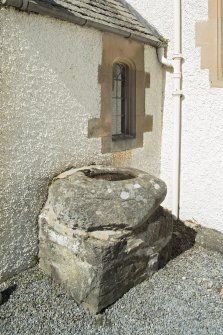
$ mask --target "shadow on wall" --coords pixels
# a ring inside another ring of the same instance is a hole
[[[185,223],[179,220],[173,220],[173,225],[172,246],[172,250],[171,259],[174,259],[187,250],[191,249],[195,244],[196,234],[197,236],[197,231],[185,225]]]

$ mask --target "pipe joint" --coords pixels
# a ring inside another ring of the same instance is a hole
[[[174,72],[173,77],[174,78],[182,79],[180,78],[182,78],[182,74],[179,72]]]
[[[172,95],[175,96],[183,96],[183,91],[179,89],[175,89],[177,90],[173,91]]]
[[[184,58],[182,53],[177,53],[173,55],[173,60],[177,59],[181,60],[185,59]]]
[[[157,49],[157,54],[159,62],[163,65],[170,68],[173,68],[172,62],[167,59],[164,54],[164,47],[160,47],[158,48]]]

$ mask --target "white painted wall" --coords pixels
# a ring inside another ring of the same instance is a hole
[[[200,21],[207,20],[208,16],[208,0],[199,1],[193,0],[184,0],[183,5],[183,53],[185,58],[185,62],[183,66],[183,89],[185,97],[183,104],[182,131],[182,167],[181,190],[181,219],[195,219],[199,223],[205,226],[213,228],[223,232],[223,208],[222,203],[223,181],[222,175],[223,171],[223,88],[210,88],[208,70],[200,70],[200,48],[196,48],[195,43],[195,22]],[[173,125],[172,120],[173,100],[171,94],[173,87],[173,83],[172,76],[167,72],[166,80],[162,143],[161,166],[161,177],[168,183],[168,195],[165,204],[168,208],[171,208],[172,162]],[[166,37],[170,39],[168,55],[172,59],[173,51],[173,0],[162,1],[150,0],[127,0],[145,18],[157,28]]]
[[[52,178],[69,167],[87,165],[92,163],[121,165],[130,166],[143,169],[156,175],[160,173],[160,152],[162,116],[161,112],[162,100],[162,69],[157,60],[155,48],[145,47],[146,62],[145,67],[151,74],[151,89],[146,89],[146,113],[154,116],[153,132],[145,134],[144,139],[145,143],[144,148],[133,150],[123,153],[101,155],[101,139],[88,139],[88,119],[100,116],[100,86],[98,82],[98,67],[101,63],[102,49],[102,33],[93,29],[80,27],[69,23],[47,17],[1,8],[0,13],[0,157],[0,208],[0,280],[30,266],[36,261],[38,249],[38,238],[37,217],[46,198],[48,185]]]

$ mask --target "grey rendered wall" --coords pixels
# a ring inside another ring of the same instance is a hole
[[[98,83],[98,66],[101,62],[102,46],[102,34],[96,30],[79,27],[69,23],[37,15],[19,12],[12,9],[0,9],[0,120],[1,124],[0,145],[0,167],[1,171],[0,200],[1,211],[0,226],[0,281],[5,278],[30,266],[36,262],[38,249],[37,216],[47,196],[48,184],[53,177],[72,165],[77,167],[93,163],[134,166],[158,175],[160,168],[161,108],[162,103],[161,94],[161,87],[156,88],[162,81],[162,72],[157,60],[155,50],[148,47],[145,51],[149,61],[146,67],[151,67],[151,77],[156,78],[153,88],[146,90],[147,102],[146,113],[154,115],[154,128],[152,133],[145,134],[145,147],[120,154],[101,154],[101,139],[87,139],[88,129],[88,119],[100,116],[100,87]]]
[[[2,277],[32,264],[37,254],[37,230],[36,219],[45,198],[49,181],[54,176],[71,165],[82,165],[96,161],[106,163],[108,158],[100,155],[100,140],[87,140],[87,121],[89,117],[99,111],[100,93],[97,81],[97,73],[101,55],[101,35],[97,31],[84,29],[77,26],[35,15],[22,14],[13,10],[0,10],[1,44],[0,54],[1,60],[1,98],[0,102],[2,131],[1,136],[1,209],[1,246],[0,269]]]

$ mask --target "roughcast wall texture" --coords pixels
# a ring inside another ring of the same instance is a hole
[[[223,139],[223,89],[210,87],[208,70],[201,70],[201,52],[200,48],[196,47],[195,30],[195,26],[196,22],[208,19],[208,0],[197,1],[195,0],[187,0],[182,1],[183,11],[183,23],[182,27],[183,49],[183,53],[185,60],[183,67],[183,90],[185,98],[183,101],[182,122],[182,165],[181,188],[181,219],[194,219],[203,225],[223,232],[223,211],[222,200],[223,180],[222,176],[223,166],[223,157],[222,153]],[[165,204],[171,210],[172,165],[173,121],[173,100],[172,96],[173,86],[173,82],[172,75],[167,71],[166,78],[165,98],[164,107],[161,164],[161,178],[168,184],[168,193]],[[173,55],[173,34],[174,2],[171,0],[162,1],[150,0],[128,0],[128,2],[138,10],[145,19],[158,28],[163,35],[170,40],[168,51],[168,57],[171,59]]]
[[[71,166],[78,167],[94,163],[133,166],[159,176],[160,168],[160,161],[162,89],[162,71],[153,48],[146,47],[146,71],[151,71],[151,89],[146,89],[147,104],[146,109],[146,114],[152,114],[154,119],[153,132],[144,135],[144,148],[134,150],[123,153],[101,155],[101,139],[88,139],[88,119],[100,116],[100,86],[98,82],[98,66],[101,62],[102,48],[102,33],[92,29],[79,27],[75,25],[46,17],[19,12],[12,9],[0,9],[0,121],[1,125],[0,144],[0,170],[1,174],[0,197],[1,216],[0,221],[0,280],[30,266],[36,261],[38,250],[37,218],[46,199],[48,186],[53,177]]]
[[[101,37],[98,31],[82,29],[77,26],[35,15],[22,14],[13,10],[1,10],[0,15],[0,25],[1,89],[1,122],[3,126],[1,137],[1,200],[2,216],[1,220],[0,261],[0,269],[2,276],[18,270],[27,267],[34,261],[37,254],[37,228],[36,219],[45,199],[49,182],[51,178],[69,166],[76,165],[80,166],[97,160],[103,163],[107,162],[108,157],[100,155],[100,140],[87,140],[87,121],[89,117],[99,111],[99,103],[100,93],[97,81],[97,73],[101,55]]]

